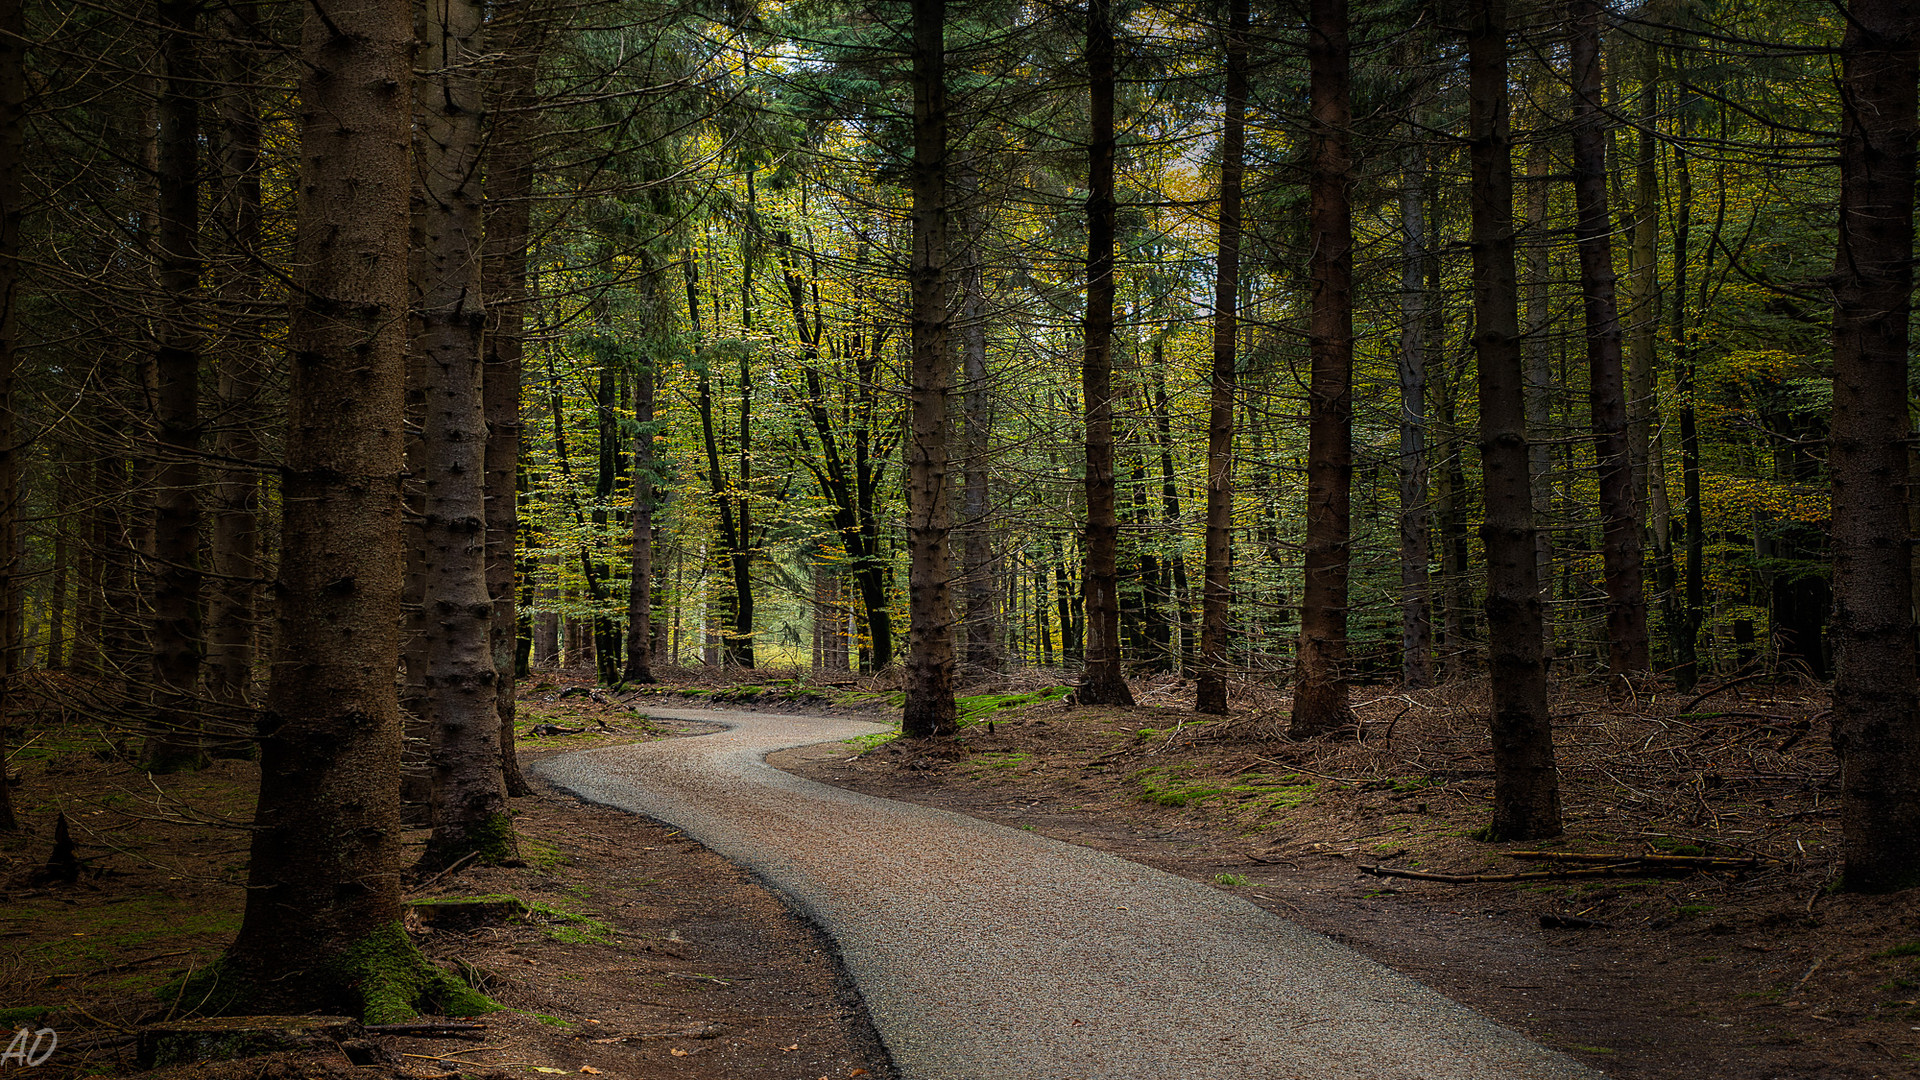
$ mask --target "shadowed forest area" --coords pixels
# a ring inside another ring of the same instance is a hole
[[[1794,1021],[1713,1021],[1717,1075],[1913,1067],[1920,949],[1920,714],[1910,340],[1920,9],[1913,1],[1081,0],[1072,3],[357,0],[0,0],[0,937],[19,938],[0,1019],[86,1031],[78,1072],[162,1063],[135,1032],[196,1016],[331,1013],[383,1025],[507,1012],[514,1068],[577,1068],[533,1035],[614,1020],[548,1006],[562,981],[515,982],[510,948],[607,948],[586,962],[732,988],[727,973],[668,970],[688,914],[733,905],[783,926],[770,958],[747,952],[745,923],[709,927],[740,973],[764,966],[816,1005],[688,1066],[731,1077],[811,1054],[805,1072],[888,1072],[845,977],[768,893],[675,833],[570,800],[526,777],[521,762],[560,749],[709,731],[650,711],[711,706],[850,711],[898,723],[898,735],[798,756],[808,776],[1017,822],[1179,869],[1181,854],[1134,843],[1153,828],[1219,863],[1206,878],[1396,962],[1367,904],[1431,913],[1467,895],[1541,933],[1599,934],[1637,969],[1616,995],[1623,1048],[1556,1042],[1619,1075],[1675,1075],[1697,1033],[1672,1018],[1769,1007]],[[672,1001],[611,1034],[674,1061],[774,1001]],[[412,1031],[274,1034],[407,1069],[457,1067]],[[1657,970],[1676,935],[1735,937],[1755,962],[1724,978]],[[1435,984],[1523,1030],[1527,1003]],[[1288,894],[1277,865],[1337,899]],[[1564,1004],[1592,988],[1520,982]],[[1463,931],[1432,923],[1432,963]]]

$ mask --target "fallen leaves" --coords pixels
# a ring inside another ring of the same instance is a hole
[[[690,1052],[677,1048],[670,1048],[670,1054],[675,1057],[683,1057],[690,1056]]]

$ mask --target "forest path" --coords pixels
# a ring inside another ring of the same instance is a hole
[[[1220,1080],[1590,1080],[1601,1074],[1503,1028],[1410,979],[1222,891],[1109,855],[965,816],[834,788],[778,771],[763,760],[772,751],[879,732],[879,725],[843,719],[695,709],[654,710],[653,715],[726,725],[716,734],[575,752],[541,761],[536,771],[582,798],[660,819],[760,876],[833,937],[904,1080],[1170,1080],[1179,1076]]]

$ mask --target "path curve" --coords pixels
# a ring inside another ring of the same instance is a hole
[[[970,817],[834,788],[779,771],[763,761],[771,751],[882,731],[881,726],[843,719],[716,711],[654,709],[651,715],[724,724],[722,733],[568,753],[534,767],[564,791],[669,823],[756,873],[832,935],[903,1080],[1175,1080],[1593,1080],[1601,1074],[1523,1038],[1406,977],[1225,892],[1116,857]]]

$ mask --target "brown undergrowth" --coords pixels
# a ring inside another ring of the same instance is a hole
[[[1548,843],[1488,844],[1475,837],[1488,821],[1492,788],[1484,683],[1417,692],[1356,687],[1357,730],[1335,740],[1287,741],[1285,695],[1245,688],[1231,719],[1191,713],[1191,689],[1169,679],[1136,684],[1137,709],[1090,709],[1053,701],[986,713],[950,743],[889,742],[855,757],[846,748],[793,751],[775,761],[829,782],[983,815],[1207,880],[1334,936],[1618,1077],[1920,1077],[1920,912],[1914,892],[1874,898],[1835,894],[1837,790],[1825,695],[1796,681],[1752,680],[1687,696],[1659,686],[1559,682],[1552,697],[1567,833]],[[1681,856],[1651,873],[1644,862],[1618,868],[1512,856],[1530,848],[1552,855]],[[1504,880],[1458,883],[1376,876],[1362,867]],[[1693,871],[1685,857],[1723,859],[1727,870]]]

